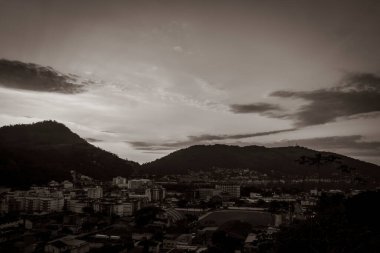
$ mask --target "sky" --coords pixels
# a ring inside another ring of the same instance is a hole
[[[130,0],[0,0],[0,126],[53,119],[64,124],[94,145],[128,159],[142,163],[154,160],[176,150],[198,144],[263,145],[268,147],[298,145],[320,150],[331,151],[380,165],[380,2],[375,0],[316,1],[194,0],[190,1]]]

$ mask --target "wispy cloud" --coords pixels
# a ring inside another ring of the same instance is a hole
[[[155,142],[142,142],[138,141],[134,142],[127,142],[135,148],[139,150],[144,150],[148,151],[157,150],[172,150],[186,147],[199,144],[212,143],[216,141],[235,140],[264,136],[293,131],[298,129],[293,128],[291,129],[287,129],[271,131],[260,132],[243,134],[234,134],[212,135],[208,134],[200,135],[196,135],[188,136],[186,140],[180,141],[163,142],[159,143]]]
[[[207,135],[189,136],[188,139],[194,142],[203,141],[225,140],[230,139],[243,139],[247,138],[263,136],[276,134],[279,133],[288,132],[298,130],[295,128],[290,128],[292,129],[287,129],[271,131],[260,132],[244,134],[221,135],[211,135],[205,134]]]

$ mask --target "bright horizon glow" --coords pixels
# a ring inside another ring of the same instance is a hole
[[[62,123],[95,145],[122,157],[141,162],[151,161],[183,147],[198,144],[262,145],[267,146],[304,143],[308,148],[331,151],[380,165],[380,132],[376,126],[380,125],[380,54],[378,48],[380,44],[380,3],[373,1],[303,1],[206,1],[128,1],[72,0],[62,1],[22,0],[0,1],[0,58],[8,62],[12,60],[49,67],[64,74],[75,74],[78,82],[86,83],[84,92],[72,93],[48,92],[32,86],[20,88],[8,83],[0,83],[0,125],[27,123],[51,119]]]

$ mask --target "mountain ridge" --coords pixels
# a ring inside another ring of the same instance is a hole
[[[267,174],[270,178],[293,177],[302,177],[314,175],[319,172],[323,177],[338,173],[337,164],[321,165],[318,171],[315,166],[301,163],[300,158],[305,157],[314,157],[319,154],[323,156],[334,156],[342,164],[355,169],[355,173],[359,172],[368,178],[380,179],[380,166],[330,152],[318,151],[304,147],[297,146],[285,147],[267,147],[254,145],[248,146],[238,146],[222,144],[206,145],[196,145],[175,151],[163,157],[141,165],[132,161],[121,159],[116,155],[94,146],[62,124],[55,121],[44,121],[31,124],[23,124],[0,127],[0,185],[11,186],[27,186],[33,184],[44,184],[51,180],[71,179],[70,170],[74,170],[78,172],[100,180],[108,180],[116,176],[141,176],[145,174],[156,175],[185,174],[190,170],[211,170],[215,168],[224,168],[228,169],[243,168],[257,171],[262,174]]]
[[[140,165],[132,161],[122,159],[113,154],[92,145],[73,132],[63,124],[53,121],[44,121],[31,124],[24,124],[0,127],[0,185],[20,187],[33,184],[44,184],[53,179],[59,181],[71,178],[70,170],[75,170],[78,172],[100,180],[109,180],[114,176],[129,176]]]
[[[207,170],[214,167],[225,168],[245,168],[268,174],[272,170],[275,177],[288,176],[309,176],[318,172],[314,165],[302,164],[299,160],[303,157],[312,158],[319,154],[325,157],[335,157],[338,163],[327,163],[319,167],[321,175],[331,176],[331,174],[338,172],[337,167],[341,165],[345,165],[366,175],[375,177],[380,180],[380,166],[349,157],[331,152],[321,151],[317,151],[309,148],[297,146],[283,147],[267,147],[254,145],[248,146],[239,146],[220,144],[212,145],[196,145],[183,149],[175,151],[166,156],[144,164],[142,164],[142,172],[147,172],[155,174],[182,174],[189,170]]]

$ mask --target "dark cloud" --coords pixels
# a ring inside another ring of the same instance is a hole
[[[16,61],[12,61],[4,59],[0,59],[0,86],[11,88],[22,89],[36,91],[52,92],[68,94],[75,94],[83,91],[84,85],[76,83],[76,77],[72,75],[65,75],[58,72],[50,67],[46,67],[35,64]]]
[[[281,130],[269,131],[253,133],[244,134],[226,135],[208,135],[190,136],[188,137],[190,141],[194,142],[209,141],[221,140],[232,139],[241,139],[255,137],[270,135],[280,133],[293,131],[297,130],[296,128],[293,128],[289,129],[285,129]]]
[[[254,103],[250,104],[234,104],[230,105],[230,110],[235,113],[262,113],[270,111],[278,111],[282,109],[278,106],[278,105],[266,103]]]
[[[340,85],[332,88],[309,91],[297,91],[281,90],[271,93],[271,96],[281,98],[292,99],[301,99],[307,102],[304,106],[303,104],[295,113],[285,112],[278,104],[263,103],[241,104],[236,104],[230,105],[231,111],[235,113],[256,113],[270,117],[288,119],[294,120],[296,127],[300,127],[313,125],[317,125],[335,121],[340,117],[360,117],[361,114],[375,113],[380,112],[380,76],[369,73],[357,73],[355,74],[349,74],[341,81]],[[377,114],[371,114],[373,117]]]
[[[342,83],[343,87],[350,88],[355,91],[356,90],[361,91],[359,90],[364,90],[378,92],[380,91],[380,77],[376,75],[369,73],[358,73],[356,74],[348,74],[346,78],[344,78]]]
[[[99,139],[88,137],[90,138],[85,138],[86,140],[87,141],[91,143],[99,142],[103,142],[104,141]]]
[[[345,117],[354,116],[360,114],[378,112],[380,111],[380,77],[374,74],[362,73],[358,74],[351,74],[346,77],[339,86],[328,89],[322,89],[304,92],[300,91],[277,91],[270,94],[273,96],[283,98],[293,98],[302,99],[308,102],[306,105],[301,106],[295,114],[279,115],[281,117],[292,119],[296,121],[296,127],[322,124],[335,121],[340,117]]]
[[[217,141],[230,140],[235,140],[263,136],[269,135],[286,132],[294,131],[297,129],[293,128],[291,129],[287,129],[271,131],[252,133],[244,134],[222,135],[208,135],[188,136],[187,140],[181,141],[161,143],[141,142],[127,142],[130,144],[136,149],[141,150],[172,150],[189,146]]]
[[[158,151],[166,151],[173,150],[185,147],[187,146],[186,144],[190,142],[182,141],[184,142],[169,142],[163,143],[149,142],[137,141],[133,142],[127,141],[127,143],[131,145],[137,150],[141,150],[149,152]],[[191,144],[187,145],[190,146]]]

